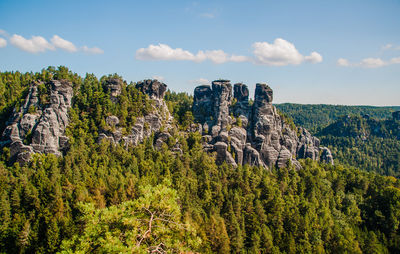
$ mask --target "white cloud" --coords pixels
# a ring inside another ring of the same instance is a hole
[[[207,79],[204,78],[200,78],[195,80],[190,80],[191,83],[198,85],[200,84],[201,85],[209,85],[211,82]]]
[[[340,66],[341,66],[345,67],[350,66],[350,65],[348,60],[343,58],[339,58],[337,61],[337,65]]]
[[[159,81],[163,81],[164,79],[164,77],[163,76],[159,76],[155,75],[157,76],[152,76],[152,79],[155,79]]]
[[[322,62],[323,58],[322,57],[319,53],[315,52],[312,52],[309,56],[305,56],[305,60],[312,63],[317,63]]]
[[[3,48],[7,46],[7,41],[5,39],[1,38],[0,39],[0,48]]]
[[[200,16],[201,17],[208,19],[212,19],[216,17],[215,16],[213,13],[201,13]]]
[[[44,38],[40,36],[32,36],[32,38],[31,39],[27,39],[19,35],[15,34],[10,38],[11,45],[12,44],[22,50],[32,53],[36,53],[43,52],[47,50],[55,50],[55,47],[51,44]]]
[[[359,64],[359,66],[367,68],[376,68],[381,67],[386,65],[386,64],[382,59],[378,58],[364,58]]]
[[[57,35],[54,35],[51,40],[51,43],[56,47],[65,50],[69,52],[76,52],[77,50],[76,46],[71,42],[66,40],[65,40]]]
[[[220,64],[231,61],[238,62],[246,61],[245,60],[246,57],[242,56],[230,55],[226,53],[222,50],[208,50],[204,51],[200,50],[195,54],[189,51],[185,50],[181,48],[177,48],[173,49],[168,45],[159,43],[161,44],[155,45],[150,45],[146,48],[141,48],[136,51],[136,59],[143,60],[165,60],[188,61],[201,62],[207,60],[209,60],[216,64]]]
[[[33,35],[31,39],[27,39],[20,35],[14,34],[9,40],[11,44],[20,49],[26,51],[30,53],[37,53],[44,52],[47,50],[52,50],[61,49],[72,53],[80,51],[91,54],[101,54],[105,52],[97,47],[90,48],[86,46],[84,46],[79,49],[73,43],[69,41],[64,39],[57,35],[55,35],[51,38],[49,43],[44,37],[38,36],[34,36]],[[0,34],[8,34],[4,30],[0,30]]]
[[[86,46],[83,46],[82,49],[85,53],[92,54],[103,54],[104,52],[103,50],[97,47],[94,47],[90,48]]]
[[[393,58],[390,60],[390,64],[400,64],[400,57],[397,57]]]
[[[367,58],[363,59],[358,63],[349,63],[348,59],[340,58],[338,59],[337,64],[338,66],[347,67],[353,67],[372,68],[377,68],[394,64],[400,64],[400,57],[395,57],[387,61],[383,60],[380,58]]]
[[[283,66],[291,64],[295,64],[296,65],[306,61],[313,63],[318,63],[322,61],[322,57],[318,52],[313,52],[308,56],[304,56],[299,53],[293,44],[283,39],[278,38],[271,44],[264,42],[257,42],[253,44],[254,52],[254,57],[243,56],[239,55],[229,54],[221,50],[208,50],[204,51],[200,50],[195,54],[187,50],[180,48],[172,48],[167,44],[150,45],[146,48],[141,48],[136,51],[135,59],[142,60],[164,60],[187,61],[201,62],[207,60],[209,60],[216,64],[220,64],[228,62],[251,62],[261,64],[276,66]]]
[[[382,45],[382,50],[387,50],[392,48],[394,46],[391,44],[387,44],[383,46]]]
[[[303,61],[303,57],[298,51],[293,44],[283,39],[278,38],[271,44],[267,42],[255,42],[253,45],[254,50],[253,52],[256,59],[257,63],[262,64],[274,66],[283,66],[291,64],[295,65],[299,64]]]
[[[400,50],[400,46],[391,44],[387,44],[381,47],[382,50],[393,50],[397,51],[395,50]]]
[[[249,57],[245,56],[236,55],[232,55],[230,58],[230,61],[235,62],[244,62],[251,61],[251,59]]]
[[[165,44],[160,44],[158,45],[150,45],[146,48],[141,48],[136,51],[136,58],[140,60],[195,60],[196,57],[190,52],[182,49],[180,48],[173,49],[169,46]]]
[[[263,42],[255,42],[253,45],[253,51],[255,58],[256,63],[265,65],[276,66],[296,65],[300,64],[304,61],[308,61],[312,63],[317,63],[322,61],[322,56],[316,52],[312,52],[310,56],[305,57],[301,54],[299,52],[293,44],[281,38],[276,38],[273,43]]]
[[[219,64],[225,63],[225,62],[229,61],[230,58],[227,53],[226,53],[222,50],[209,50],[211,51],[206,51],[205,56],[206,54],[206,58],[210,60],[214,63]]]

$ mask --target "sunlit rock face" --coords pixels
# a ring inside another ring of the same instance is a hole
[[[65,130],[69,123],[68,112],[71,106],[71,102],[73,95],[72,83],[67,80],[52,80],[50,86],[49,101],[44,105],[40,105],[39,101],[38,86],[43,83],[32,83],[30,87],[29,92],[25,100],[25,104],[21,107],[19,111],[14,110],[13,114],[7,122],[7,126],[2,135],[1,146],[10,146],[10,152],[11,160],[24,163],[30,160],[32,153],[42,153],[46,154],[50,153],[60,155],[62,151],[68,147],[68,139],[65,135]]]
[[[105,140],[115,144],[122,143],[126,146],[135,146],[154,134],[154,146],[159,149],[171,136],[168,131],[172,128],[172,123],[173,119],[164,100],[164,96],[167,89],[167,85],[157,80],[144,80],[136,83],[136,88],[145,95],[148,95],[152,102],[152,108],[151,112],[141,117],[137,117],[133,126],[126,135],[122,133],[122,129],[119,125],[119,120],[117,116],[108,116],[106,119],[108,130],[100,131],[98,142]],[[113,86],[112,89],[107,90],[111,98],[116,94],[112,91],[121,91],[121,87],[117,87]],[[122,85],[122,80],[118,81],[111,79],[111,82],[106,80],[106,84],[109,83]],[[178,143],[174,150],[176,152],[180,152],[181,150]],[[115,98],[116,104],[118,101],[118,97]]]
[[[333,158],[328,148],[319,147],[319,140],[303,128],[296,128],[285,122],[272,104],[273,98],[273,90],[266,84],[259,82],[256,86],[253,106],[249,102],[249,92],[246,84],[240,83],[233,85],[233,97],[232,93],[232,86],[229,80],[217,80],[212,82],[212,86],[203,85],[196,87],[194,93],[193,114],[200,127],[203,137],[203,146],[206,151],[216,152],[217,163],[226,162],[234,166],[245,164],[267,167],[284,167],[292,164],[297,169],[301,168],[296,158],[309,158],[333,164]]]

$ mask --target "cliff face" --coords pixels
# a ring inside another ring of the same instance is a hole
[[[319,140],[311,135],[305,128],[294,128],[284,121],[272,104],[273,90],[266,84],[256,84],[254,103],[250,107],[248,97],[249,92],[247,86],[241,83],[234,85],[234,95],[232,100],[232,86],[228,80],[218,80],[211,83],[213,87],[205,86],[196,87],[194,94],[193,114],[198,122],[202,125],[202,132],[205,150],[217,152],[217,163],[226,162],[233,165],[246,164],[270,167],[274,166],[283,167],[290,161],[297,168],[301,168],[296,158],[309,158],[333,164],[333,158],[328,148],[319,147]]]
[[[171,136],[168,131],[172,126],[173,119],[163,98],[165,94],[167,86],[163,83],[156,80],[146,80],[136,83],[136,88],[144,94],[147,94],[152,101],[153,105],[152,104],[153,109],[151,113],[145,115],[137,118],[135,123],[127,135],[123,135],[119,126],[119,120],[117,116],[109,116],[105,119],[108,126],[112,127],[113,131],[104,131],[100,133],[98,141],[106,139],[114,143],[119,143],[123,142],[126,146],[130,145],[134,146],[142,142],[145,138],[149,137],[153,132],[155,135],[155,147],[161,147],[164,142]],[[118,104],[118,98],[114,96],[113,91],[120,91],[122,83],[120,82],[111,82],[107,81],[105,85],[111,84],[111,88],[106,88],[114,102]],[[163,129],[161,132],[161,127],[165,127]]]
[[[19,111],[15,111],[8,121],[7,126],[2,135],[1,140],[2,146],[6,145],[10,147],[10,154],[12,161],[16,161],[23,163],[29,160],[32,153],[50,153],[60,155],[62,150],[68,146],[68,139],[64,134],[69,121],[68,116],[68,111],[71,106],[71,101],[73,94],[72,84],[66,80],[52,80],[50,86],[50,102],[44,106],[40,106],[39,101],[38,87],[41,83],[33,83],[30,88],[24,104]]]
[[[212,86],[203,85],[196,88],[194,92],[193,114],[199,125],[191,127],[192,131],[201,131],[203,138],[203,146],[206,151],[217,153],[217,163],[226,162],[234,166],[246,164],[268,167],[284,167],[290,162],[297,168],[301,168],[296,158],[309,158],[333,164],[333,159],[329,149],[319,146],[319,140],[311,135],[306,129],[298,128],[286,122],[272,105],[273,97],[273,90],[267,84],[257,84],[253,106],[249,102],[249,92],[247,86],[241,83],[234,85],[232,94],[232,86],[229,80],[217,80],[212,82]],[[38,86],[44,85],[40,83],[32,84],[24,104],[19,111],[15,111],[7,123],[7,127],[2,135],[0,146],[9,146],[11,160],[23,163],[28,161],[33,153],[50,153],[58,155],[68,147],[68,139],[65,135],[65,130],[69,122],[68,112],[73,94],[72,84],[65,80],[53,80],[50,84],[49,98],[43,107],[39,101]],[[172,141],[170,131],[174,126],[173,119],[163,98],[167,88],[165,84],[155,80],[144,80],[136,84],[136,88],[144,94],[148,95],[152,102],[152,110],[141,117],[137,117],[133,127],[123,133],[123,128],[119,126],[120,119],[113,115],[106,117],[107,128],[99,131],[98,142],[102,140],[134,146],[140,143],[146,138],[154,134],[154,146],[159,149],[168,139],[170,146]],[[123,81],[117,78],[108,78],[103,84],[103,88],[109,95],[113,103],[119,103],[119,97],[122,89]],[[171,150],[177,152],[182,152],[176,140]]]

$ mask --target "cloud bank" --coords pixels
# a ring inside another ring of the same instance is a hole
[[[7,46],[7,41],[5,39],[1,38],[0,39],[0,48],[3,48]]]
[[[272,43],[264,42],[256,42],[252,45],[253,49],[253,56],[246,56],[230,54],[227,53],[222,50],[199,50],[196,54],[181,48],[173,48],[166,44],[150,45],[146,48],[141,48],[136,51],[136,59],[141,60],[153,60],[176,61],[185,61],[202,62],[208,60],[216,64],[220,64],[228,62],[250,62],[255,64],[273,66],[297,65],[304,62],[317,63],[322,62],[322,57],[318,52],[313,52],[308,56],[302,56],[293,44],[283,39],[279,38]]]
[[[208,79],[202,78],[200,78],[195,80],[191,80],[188,82],[198,85],[198,84],[205,85],[209,85],[211,83]]]
[[[76,52],[77,50],[76,46],[71,42],[63,39],[60,37],[56,35],[54,35],[51,40],[51,43],[56,47],[64,50],[70,52]]]
[[[78,47],[70,41],[64,39],[57,35],[54,35],[48,42],[44,37],[40,36],[33,36],[29,39],[17,34],[13,34],[10,38],[5,30],[0,30],[0,35],[3,35],[9,38],[10,44],[24,51],[35,54],[42,53],[46,51],[54,51],[58,49],[72,53],[81,51],[90,54],[103,54],[104,52],[103,50],[97,47],[93,47],[91,48],[87,46]],[[4,47],[7,45],[7,41],[0,37],[0,47]]]
[[[246,56],[229,55],[221,50],[208,50],[204,51],[200,50],[195,54],[181,48],[177,48],[173,49],[168,45],[159,43],[161,44],[155,45],[150,45],[146,48],[141,48],[136,51],[136,59],[141,60],[158,60],[181,61],[185,60],[187,61],[202,62],[206,60],[209,60],[217,64],[219,64],[231,61],[236,62],[242,62],[247,60]]]
[[[396,64],[400,64],[400,57],[394,57],[389,60],[385,61],[380,58],[365,58],[360,61],[361,62],[354,63],[350,63],[347,59],[343,58],[339,58],[337,61],[337,65],[343,67],[353,67],[372,68],[377,68],[390,65]]]

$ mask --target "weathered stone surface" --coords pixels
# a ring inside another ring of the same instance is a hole
[[[7,123],[7,126],[2,136],[2,145],[10,145],[11,160],[23,163],[29,161],[31,153],[52,153],[60,156],[62,150],[68,148],[68,138],[64,136],[65,130],[69,122],[68,115],[68,111],[71,106],[71,100],[73,95],[73,91],[71,82],[66,80],[52,80],[50,88],[50,103],[41,107],[39,103],[37,83],[33,83],[30,88],[24,105],[19,112],[14,112]],[[33,108],[35,112],[31,112]]]
[[[255,149],[249,144],[246,144],[246,146],[244,150],[244,155],[243,164],[247,164],[255,166],[259,166],[266,167],[266,166],[261,159],[260,156],[259,152]]]
[[[265,164],[270,167],[275,166],[278,159],[279,153],[276,149],[271,146],[268,146],[267,143],[264,143],[263,147],[261,148],[260,153]]]
[[[219,164],[223,163],[224,161],[236,167],[237,166],[235,161],[233,158],[231,153],[227,151],[228,146],[226,143],[222,142],[218,142],[214,144],[213,149],[216,153],[217,154],[216,159],[216,163]]]
[[[258,83],[256,84],[255,97],[255,103],[262,104],[271,104],[273,99],[273,92],[271,88],[266,84],[262,83]],[[258,107],[260,107],[259,105]]]
[[[223,131],[216,137],[216,141],[219,142],[219,141],[222,142],[228,143],[229,141],[229,139],[228,132]]]
[[[119,118],[116,116],[115,116],[111,115],[113,116],[108,116],[106,119],[107,126],[108,125],[112,127],[114,127],[118,125],[119,123]]]
[[[222,128],[218,125],[214,125],[211,130],[212,137],[217,137],[221,129]]]
[[[286,166],[287,166],[288,162],[292,159],[292,156],[289,150],[285,148],[282,148],[279,153],[277,164],[278,168],[282,168]]]
[[[195,88],[194,93],[193,104],[192,109],[194,117],[201,123],[203,124],[208,121],[209,121],[211,117],[213,114],[212,112],[213,108],[212,91],[209,85],[203,85]]]
[[[231,86],[228,80],[219,80],[212,82],[212,89],[208,86],[202,86],[195,88],[193,110],[195,118],[203,127],[203,144],[205,151],[217,151],[217,163],[226,162],[233,165],[246,164],[268,167],[285,167],[290,163],[297,169],[302,168],[296,158],[310,158],[314,160],[333,161],[330,151],[319,147],[320,143],[318,139],[302,128],[295,129],[283,120],[276,108],[272,105],[273,97],[273,90],[266,84],[256,83],[255,98],[253,105],[249,106],[247,86],[241,83],[235,84],[234,91],[235,104],[231,106]],[[232,159],[226,154],[230,151]],[[237,118],[232,120],[231,114]]]
[[[191,123],[193,124],[189,124],[191,125],[189,126],[187,131],[190,132],[199,132],[201,135],[203,128],[201,124]]]
[[[118,98],[117,98],[121,93],[123,82],[121,79],[117,78],[109,78],[104,81],[103,86],[106,92],[110,93],[110,97],[113,102],[117,102],[118,100]]]
[[[152,107],[153,111],[141,117],[137,117],[136,121],[130,130],[129,130],[127,135],[122,135],[122,128],[118,127],[119,119],[115,116],[107,116],[106,121],[107,125],[114,128],[100,131],[98,142],[105,140],[115,144],[118,143],[122,143],[126,146],[136,146],[154,133],[155,134],[154,145],[155,148],[160,149],[166,141],[171,135],[167,132],[171,128],[173,119],[163,98],[167,87],[165,84],[155,80],[145,80],[136,83],[136,88],[149,96],[152,101]],[[201,131],[201,125],[195,124],[189,128],[191,128],[195,131]],[[177,152],[183,152],[179,147],[175,147]],[[164,131],[160,131],[162,127],[164,127]]]
[[[236,83],[234,86],[234,98],[238,99],[237,100],[237,102],[248,102],[249,91],[247,85],[246,85],[242,83]]]
[[[168,139],[172,136],[167,132],[161,132],[157,134],[156,137],[155,145],[154,145],[156,149],[161,149],[162,145],[168,141]]]
[[[236,103],[233,107],[233,114],[234,116],[239,118],[242,126],[247,127],[248,120],[250,116],[251,110],[248,99],[249,93],[248,89],[246,85],[242,83],[238,83],[234,85],[234,98],[236,99]]]
[[[214,125],[220,126],[222,130],[225,130],[228,124],[230,124],[229,117],[230,119],[230,108],[232,97],[232,87],[229,80],[217,80],[212,82],[213,100],[213,107]]]
[[[228,145],[226,143],[222,142],[218,142],[213,145],[214,152],[215,150],[217,154],[216,161],[219,165],[220,164],[225,161],[226,157],[226,154]]]
[[[229,136],[235,138],[240,141],[241,144],[246,144],[247,133],[245,129],[240,127],[236,127],[236,126],[232,128],[231,129],[229,132]]]
[[[140,82],[137,82],[136,87],[138,89],[145,94],[147,94],[152,98],[163,99],[166,91],[167,89],[167,85],[158,81],[159,80],[152,80],[148,79]]]
[[[326,147],[321,147],[320,150],[321,155],[320,158],[321,161],[326,163],[329,164],[334,165],[334,160],[330,150]]]

